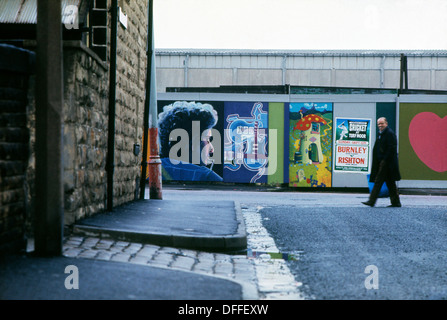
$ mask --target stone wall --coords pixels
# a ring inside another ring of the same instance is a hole
[[[105,61],[79,41],[63,41],[64,98],[63,151],[64,225],[69,226],[83,218],[105,210],[107,206],[107,173],[106,160],[109,149],[108,142],[108,126],[110,53]],[[10,247],[14,251],[26,248],[26,235],[32,237],[33,232],[35,189],[39,187],[35,185],[35,125],[34,76],[28,81],[29,74],[24,73],[17,75],[1,69],[2,65],[8,65],[0,61],[0,100],[1,104],[0,125],[0,177],[1,181],[0,194],[1,201],[0,212],[0,251],[5,247]],[[118,2],[128,18],[127,28],[118,23],[116,99],[113,192],[113,205],[117,206],[136,199],[138,195],[142,152],[134,152],[136,145],[142,146],[144,106],[145,96],[147,23],[147,2],[123,0]],[[35,51],[36,41],[24,41],[23,46],[30,51]],[[109,11],[108,30],[110,36],[110,13]]]
[[[118,2],[128,19],[127,28],[118,22],[117,63],[116,115],[115,158],[114,199],[114,205],[118,205],[135,199],[138,195],[138,191],[142,151],[138,155],[134,155],[134,145],[138,144],[142,148],[143,122],[145,94],[146,64],[147,58],[146,54],[147,32],[147,1],[133,1],[127,0]]]
[[[79,43],[64,43],[64,140],[63,161],[64,175],[63,179],[65,196],[64,203],[64,214],[65,224],[69,225],[81,218],[103,210],[105,206],[107,186],[106,159],[107,152],[108,112],[108,67],[91,51]]]
[[[28,209],[27,202],[27,173],[29,153],[29,131],[27,127],[27,110],[29,106],[28,94],[29,81],[33,66],[33,53],[13,47],[1,45],[0,50],[0,253],[20,251],[26,249],[26,241],[25,232]]]
[[[64,42],[64,162],[65,224],[70,225],[80,219],[107,209],[107,171],[106,162],[108,147],[109,74],[110,70],[109,61],[103,61],[94,53],[79,42]],[[133,200],[138,196],[141,158],[142,152],[134,155],[134,145],[142,145],[144,102],[145,96],[147,12],[147,3],[143,1],[118,1],[128,19],[127,29],[118,22],[117,59],[117,68],[114,160],[113,205],[117,206]],[[109,37],[111,16],[109,12]]]
[[[107,209],[107,174],[106,161],[108,149],[108,124],[110,53],[107,61],[101,61],[97,55],[80,43],[72,42],[64,42],[64,169],[65,211],[65,224],[69,225],[82,218]],[[120,1],[121,8],[128,18],[127,29],[118,22],[116,103],[113,196],[113,205],[116,206],[133,200],[137,197],[140,176],[141,152],[134,155],[134,145],[142,145],[144,103],[146,68],[147,3],[143,1]],[[109,11],[109,37],[111,16]]]
[[[108,54],[108,61],[101,61],[98,56],[79,42],[64,42],[64,179],[65,201],[65,224],[70,225],[82,218],[107,209],[107,172],[106,161],[108,150],[108,125],[110,54]],[[134,145],[142,145],[144,102],[145,96],[147,12],[147,3],[143,1],[118,1],[128,18],[127,28],[118,22],[117,53],[117,69],[115,126],[113,204],[115,206],[134,200],[138,195],[141,159],[142,153],[134,154]],[[109,12],[109,37],[111,16]]]

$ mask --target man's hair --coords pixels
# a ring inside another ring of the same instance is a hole
[[[172,130],[177,129],[184,129],[191,135],[193,121],[200,121],[200,128],[201,132],[206,129],[210,129],[216,125],[218,118],[218,116],[212,105],[193,102],[178,101],[164,107],[158,118],[158,124],[160,144],[160,157],[168,157],[171,144],[169,140],[169,136]]]
[[[381,120],[381,119],[385,121],[385,123],[388,123],[386,118],[385,117],[381,117],[377,119],[377,121]]]

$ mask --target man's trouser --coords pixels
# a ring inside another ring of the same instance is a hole
[[[391,171],[390,173],[388,167],[385,162],[386,161],[381,161],[379,167],[378,171],[375,178],[374,185],[369,198],[369,203],[375,204],[383,184],[385,182],[389,190],[390,199],[392,205],[399,205],[400,203],[399,193],[395,181],[391,178]]]

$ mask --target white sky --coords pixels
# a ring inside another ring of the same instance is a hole
[[[394,49],[399,50],[436,49],[447,50],[447,0],[154,0],[154,33],[155,48],[238,49],[271,49],[282,50],[305,49]]]

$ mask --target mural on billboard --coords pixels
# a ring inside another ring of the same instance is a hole
[[[259,102],[254,103],[240,102],[226,102],[225,107],[224,166],[224,182],[230,182],[253,183],[267,183],[267,177],[266,173],[268,160],[267,148],[268,138],[268,104]]]
[[[293,187],[331,187],[332,183],[332,115],[333,117],[332,103],[290,103],[289,108],[289,185]]]
[[[441,118],[437,115],[431,112],[420,112],[411,121],[409,127],[409,138],[411,146],[418,157],[427,167],[437,172],[443,172],[447,171],[447,116]],[[424,135],[420,133],[424,131]]]
[[[223,181],[221,168],[222,166],[222,154],[221,149],[222,143],[221,132],[219,124],[219,108],[222,113],[222,106],[217,103],[213,105],[208,103],[177,101],[171,103],[159,101],[158,129],[160,149],[160,156],[162,163],[162,176],[163,180],[185,181]]]
[[[399,114],[399,151],[400,167],[402,179],[409,180],[447,180],[447,104],[443,103],[400,103]]]

